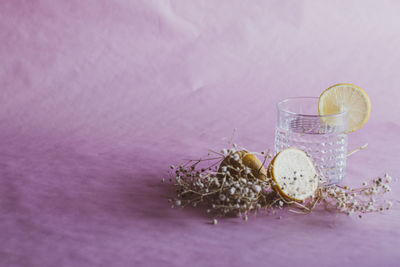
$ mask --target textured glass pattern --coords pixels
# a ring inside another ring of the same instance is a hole
[[[318,98],[295,98],[282,101],[278,105],[278,110],[277,123],[275,133],[275,154],[283,149],[293,147],[303,150],[311,157],[319,174],[325,178],[328,184],[336,184],[341,182],[345,176],[348,138],[346,133],[347,129],[348,118],[347,113],[324,117],[314,114],[318,112],[311,110],[317,106]],[[299,111],[304,113],[295,113]]]
[[[294,131],[277,128],[275,134],[275,151],[276,153],[286,148],[295,147],[304,151],[311,156],[319,174],[326,178],[329,184],[339,183],[345,177],[347,146],[347,134],[317,134],[299,133]]]

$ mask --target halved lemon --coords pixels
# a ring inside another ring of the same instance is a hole
[[[268,168],[268,175],[274,180],[274,189],[284,197],[290,200],[299,201],[303,201],[312,196],[318,188],[318,179],[317,172],[311,159],[305,152],[296,148],[287,148],[278,153],[271,162]]]
[[[235,154],[239,155],[241,161],[244,166],[250,169],[254,177],[261,180],[266,180],[267,174],[262,162],[252,153],[249,152],[245,150],[241,150],[234,153]],[[221,172],[223,166],[227,166],[229,165],[235,168],[240,168],[242,167],[239,162],[235,160],[229,156],[227,156],[220,164],[218,172]],[[235,174],[237,176],[238,172],[234,170],[230,170],[230,172]]]
[[[327,89],[320,95],[319,100],[319,105],[318,109],[320,115],[324,115],[335,114],[342,112],[347,109],[349,113],[349,124],[348,126],[349,132],[353,132],[359,129],[364,125],[365,125],[369,118],[371,109],[371,103],[369,97],[364,90],[357,86],[352,84],[346,83],[342,83],[331,86]]]

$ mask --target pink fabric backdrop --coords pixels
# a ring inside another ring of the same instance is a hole
[[[159,183],[171,163],[175,164],[184,158],[203,156],[209,148],[218,149],[226,145],[226,139],[237,129],[235,141],[253,150],[262,150],[273,145],[276,101],[291,96],[318,96],[322,90],[337,82],[352,82],[365,89],[372,99],[372,115],[367,125],[350,136],[350,149],[369,142],[369,149],[350,157],[346,184],[356,184],[387,172],[399,178],[400,85],[400,3],[396,1],[175,1],[38,0],[34,1],[2,0],[0,7],[0,266],[333,266],[400,266],[400,211],[398,199],[400,183],[395,184],[391,196],[394,200],[393,210],[361,219],[320,212],[307,216],[285,214],[281,221],[272,216],[257,216],[246,222],[231,217],[212,227],[203,211],[191,210],[171,210],[166,200],[172,191]]]

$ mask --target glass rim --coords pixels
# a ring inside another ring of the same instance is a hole
[[[281,111],[285,112],[289,114],[300,116],[309,117],[339,117],[347,114],[349,110],[347,108],[343,111],[338,113],[322,115],[316,114],[315,115],[311,114],[304,114],[291,111],[282,107],[282,104],[286,103],[290,101],[297,100],[302,100],[300,99],[307,100],[311,100],[309,99],[315,100],[319,100],[319,97],[312,97],[309,96],[305,97],[290,97],[279,101],[276,106],[279,111]]]

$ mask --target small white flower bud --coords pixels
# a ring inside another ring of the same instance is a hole
[[[372,206],[368,206],[368,211],[374,211],[376,209]]]
[[[392,177],[388,176],[386,178],[386,182],[389,183],[392,181]]]
[[[252,188],[256,193],[260,193],[261,191],[261,187],[258,185],[253,185]]]
[[[231,196],[232,195],[235,193],[236,189],[233,187],[231,187],[229,193],[230,191]]]

